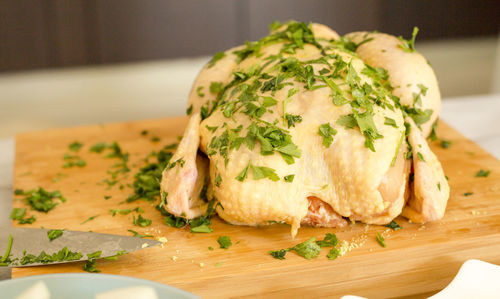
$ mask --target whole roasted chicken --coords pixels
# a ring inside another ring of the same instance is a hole
[[[449,195],[449,187],[440,163],[428,146],[426,139],[436,127],[440,108],[440,93],[434,72],[424,57],[414,50],[415,31],[410,41],[382,33],[356,32],[341,36],[324,25],[290,22],[283,24],[272,24],[270,35],[259,40],[216,54],[198,75],[190,94],[187,112],[190,117],[186,130],[171,161],[162,173],[162,206],[173,215],[190,219],[205,214],[210,203],[217,202],[216,211],[221,218],[232,224],[256,226],[279,222],[290,224],[294,236],[301,225],[324,227],[343,227],[351,220],[372,224],[386,224],[399,215],[420,223],[437,220],[443,217]]]

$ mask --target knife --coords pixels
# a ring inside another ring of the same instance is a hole
[[[0,227],[0,265],[11,267],[24,267],[82,261],[90,259],[86,255],[101,251],[99,258],[111,257],[145,248],[152,247],[163,243],[158,241],[149,239],[144,239],[136,237],[90,232],[75,231],[63,230],[63,234],[59,237],[51,241],[48,236],[49,229],[24,228],[12,227]],[[20,261],[29,254],[38,257],[42,252],[46,252],[47,256],[57,254],[71,260],[59,260],[53,261],[49,258],[43,261],[29,263],[22,265]],[[9,253],[8,257],[4,257],[8,251]],[[12,242],[8,241],[12,235]],[[15,262],[9,263],[9,259]],[[81,257],[77,254],[81,252]],[[8,248],[10,243],[10,251]]]

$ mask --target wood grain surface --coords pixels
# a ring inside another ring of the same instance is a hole
[[[442,163],[451,185],[451,194],[445,218],[438,222],[422,225],[411,223],[401,217],[396,220],[404,228],[394,232],[383,226],[352,224],[343,230],[302,227],[295,240],[291,239],[289,226],[276,224],[268,227],[256,228],[228,225],[215,216],[212,226],[215,232],[208,234],[192,234],[186,229],[177,229],[166,226],[162,217],[149,202],[122,203],[132,191],[126,184],[132,182],[133,175],[143,163],[144,157],[149,153],[177,140],[187,122],[187,118],[171,118],[24,133],[17,136],[14,181],[14,188],[28,189],[42,186],[48,190],[59,190],[68,200],[46,214],[29,211],[39,219],[31,226],[131,235],[129,229],[169,239],[165,246],[142,250],[122,256],[118,261],[99,261],[97,266],[103,273],[124,275],[157,281],[183,289],[205,298],[249,297],[302,298],[337,297],[348,293],[373,298],[407,296],[417,297],[438,291],[449,283],[463,262],[472,258],[500,264],[500,162],[444,123],[439,125],[438,136],[452,142],[451,147],[443,150],[436,141],[431,146]],[[318,258],[310,261],[290,252],[284,260],[273,259],[267,251],[290,247],[313,236],[321,238],[328,232],[335,232],[340,239],[349,242],[351,250],[338,259],[331,261],[326,258],[328,250],[324,248]],[[117,160],[103,158],[103,154],[89,153],[90,146],[101,141],[108,142],[117,141],[130,156],[131,173],[110,189],[102,181],[109,176],[106,172]],[[82,272],[82,262],[60,265],[12,269],[13,278],[47,273]],[[70,153],[67,145],[76,140],[85,144],[78,154],[88,163],[84,168],[62,168],[64,153]],[[154,221],[150,227],[140,228],[132,224],[132,214],[111,216],[108,209],[134,208],[139,206],[145,210],[144,216]],[[229,236],[234,244],[230,249],[220,249],[216,240],[221,235]],[[387,247],[383,249],[375,240],[376,231],[385,234]],[[474,176],[479,169],[491,170],[488,178]],[[160,136],[160,142],[151,143],[150,136]],[[14,199],[13,207],[22,207],[24,203]],[[100,215],[93,220],[81,225],[89,216]],[[149,130],[148,138],[140,135],[141,130]],[[105,200],[104,195],[112,195],[111,199]],[[473,192],[471,196],[463,196],[467,192]],[[121,191],[119,184],[126,185]]]

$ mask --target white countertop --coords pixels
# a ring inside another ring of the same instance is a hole
[[[154,64],[147,70],[135,71],[131,77],[129,68],[126,75],[121,73],[120,67],[101,68],[99,72],[90,71],[83,84],[80,80],[69,79],[64,82],[59,74],[45,76],[43,84],[38,81],[36,75],[24,74],[0,79],[0,119],[2,123],[0,127],[0,136],[12,136],[13,133],[36,128],[49,128],[97,123],[105,121],[120,121],[181,115],[184,113],[186,100],[192,82],[198,71],[205,62],[206,58],[189,61],[190,68],[185,68],[186,63],[173,64],[175,76],[165,76],[161,73],[162,65]],[[481,146],[500,160],[500,94],[493,94],[444,99],[441,118],[464,135]],[[12,181],[14,157],[14,137],[0,138],[0,226],[9,226],[12,196]],[[10,277],[9,269],[0,269],[0,280]],[[147,105],[137,99],[142,96],[147,100]],[[63,101],[70,93],[73,101]],[[16,99],[15,103],[6,101],[6,99]],[[82,86],[93,87],[84,90]],[[86,70],[78,70],[80,74]],[[102,101],[109,98],[113,100]]]

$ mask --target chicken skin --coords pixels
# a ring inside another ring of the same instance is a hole
[[[210,200],[217,201],[217,214],[229,223],[254,226],[278,222],[290,224],[293,237],[301,225],[325,227],[343,227],[350,220],[373,224],[386,224],[401,214],[416,222],[434,221],[443,217],[450,189],[439,162],[426,143],[440,110],[440,94],[434,73],[423,57],[413,49],[413,43],[380,33],[355,32],[342,37],[324,25],[290,22],[274,27],[270,35],[260,40],[216,54],[200,73],[195,81],[189,98],[188,109],[190,120],[176,153],[162,175],[162,204],[169,213],[190,219],[204,215]]]

